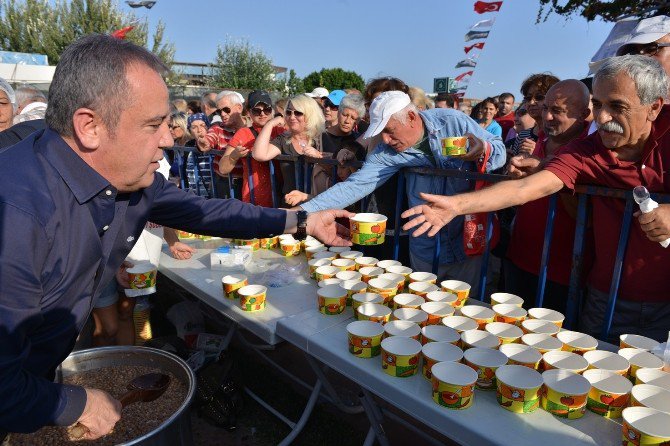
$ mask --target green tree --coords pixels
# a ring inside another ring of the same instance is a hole
[[[330,91],[337,89],[343,89],[354,88],[363,91],[365,87],[365,83],[362,77],[357,73],[353,71],[346,71],[341,68],[333,68],[329,69],[323,68],[318,72],[313,72],[306,76],[303,81],[305,91],[310,91],[317,87],[324,87]]]
[[[154,31],[151,44],[149,44],[147,21],[138,19],[134,14],[121,11],[116,3],[111,0],[57,0],[53,1],[41,0],[0,0],[0,47],[8,51],[24,52],[46,54],[51,64],[57,64],[61,54],[68,45],[80,37],[92,33],[101,33],[106,34],[131,25],[136,27],[127,34],[126,39],[146,47],[163,60],[169,67],[172,63],[175,50],[172,44],[164,41],[165,26],[161,20]]]
[[[271,59],[259,49],[252,46],[248,40],[228,38],[223,45],[218,47],[215,62],[215,74],[212,79],[213,86],[225,89],[245,89],[284,90],[284,82],[275,78],[275,70]]]
[[[296,71],[290,68],[286,82],[286,89],[287,89],[286,93],[290,96],[300,93],[304,92],[305,90],[304,84],[302,79],[296,75]]]
[[[563,0],[540,0],[540,9],[538,13],[537,22],[545,21],[551,13],[554,13],[568,17],[575,15],[579,15],[590,21],[600,18],[606,21],[615,21],[624,16],[629,16],[643,18],[659,15],[670,15],[670,3],[665,1],[651,0],[639,0],[635,1],[623,0],[615,0],[607,2],[599,0],[568,0],[567,2]]]

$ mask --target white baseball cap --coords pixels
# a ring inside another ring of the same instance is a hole
[[[653,42],[661,38],[670,33],[670,17],[663,15],[641,20],[631,33],[631,37],[626,41],[624,45],[635,44],[645,44]]]
[[[316,87],[311,93],[307,93],[308,96],[310,96],[314,98],[321,98],[329,96],[329,92],[326,88],[322,87]]]
[[[370,138],[380,133],[386,126],[391,116],[404,108],[412,102],[408,94],[399,91],[387,91],[380,94],[373,100],[369,108],[370,124],[363,138]]]

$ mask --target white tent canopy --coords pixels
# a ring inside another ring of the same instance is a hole
[[[50,83],[53,77],[56,67],[54,66],[33,65],[19,64],[12,64],[0,63],[0,76],[11,83],[31,83],[35,84],[46,83]]]

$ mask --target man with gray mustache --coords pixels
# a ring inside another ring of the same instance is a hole
[[[634,186],[643,185],[653,193],[670,193],[670,107],[665,105],[670,85],[670,79],[657,59],[639,55],[626,55],[606,60],[595,75],[593,86],[593,114],[599,128],[597,132],[583,139],[572,142],[537,173],[516,181],[506,181],[476,192],[452,196],[422,195],[427,204],[414,207],[403,213],[403,217],[414,217],[403,229],[417,228],[413,235],[434,234],[457,215],[490,211],[521,204],[555,193],[565,187],[573,191],[577,184],[590,184],[631,191]],[[617,302],[608,340],[615,341],[621,333],[638,333],[660,341],[666,337],[670,326],[670,295],[667,291],[667,266],[670,262],[670,252],[657,243],[670,237],[670,205],[661,205],[648,214],[635,214],[639,222],[632,224],[625,255]],[[588,295],[580,316],[580,330],[598,337],[603,326],[619,236],[624,212],[624,200],[605,197],[593,197],[593,229],[595,241],[595,260],[588,278]]]

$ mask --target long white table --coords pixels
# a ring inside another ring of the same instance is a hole
[[[588,411],[580,420],[569,420],[556,417],[540,409],[530,414],[515,414],[500,407],[495,399],[495,391],[476,390],[474,404],[470,408],[461,411],[448,409],[437,405],[431,398],[430,382],[419,374],[409,378],[395,378],[383,373],[380,356],[368,359],[356,357],[348,352],[346,325],[355,319],[349,307],[343,314],[335,317],[325,316],[313,309],[280,320],[277,325],[277,334],[298,347],[317,360],[337,371],[384,400],[460,444],[477,446],[490,445],[568,446],[589,445],[607,446],[621,444],[621,427],[617,422],[596,415]]]
[[[394,378],[381,371],[381,358],[362,359],[349,354],[347,344],[346,325],[354,320],[351,308],[339,315],[326,316],[318,312],[316,304],[316,284],[304,275],[285,287],[269,288],[266,310],[252,314],[240,309],[236,302],[223,298],[221,279],[227,272],[210,269],[209,254],[221,241],[188,241],[199,250],[190,260],[174,260],[164,248],[159,270],[166,276],[239,326],[251,332],[269,344],[274,345],[285,340],[301,349],[311,358],[337,371],[370,392],[446,436],[463,445],[592,446],[618,445],[621,441],[621,428],[617,421],[609,420],[588,412],[580,420],[567,420],[556,417],[540,409],[531,414],[514,414],[498,406],[494,391],[476,391],[473,407],[462,411],[450,410],[437,405],[431,399],[430,382],[419,375],[409,378]],[[305,261],[303,257],[285,258],[275,251],[260,250],[255,253],[255,259],[262,262],[292,264]],[[288,444],[297,435],[308,418],[322,385],[319,378],[301,419],[283,444]],[[252,280],[259,273],[257,269],[245,272]]]

